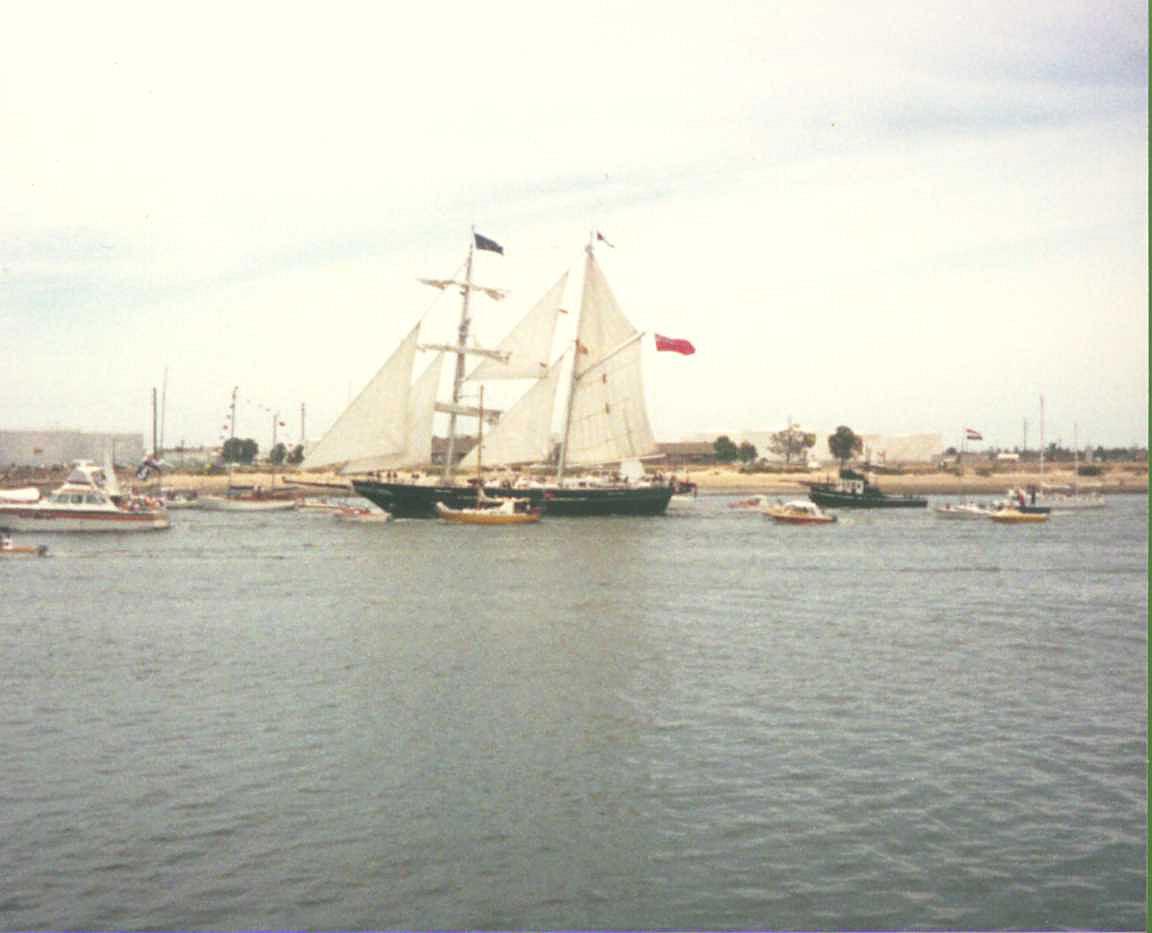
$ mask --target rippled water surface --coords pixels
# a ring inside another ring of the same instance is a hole
[[[1054,516],[1046,526],[1018,527],[940,520],[925,512],[844,514],[836,527],[780,527],[705,496],[692,514],[650,519],[553,519],[525,528],[452,527],[428,520],[355,527],[310,514],[174,513],[171,532],[130,536],[46,536],[53,558],[0,563],[0,748],[0,924],[4,929],[501,927],[1145,928],[1147,529],[1144,498],[1116,496],[1102,512]]]

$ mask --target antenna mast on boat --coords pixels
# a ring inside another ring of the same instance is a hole
[[[166,402],[168,375],[168,366],[165,366],[163,377],[161,399],[160,430],[159,428],[159,449],[157,453],[158,456],[162,455],[165,445],[166,406]]]

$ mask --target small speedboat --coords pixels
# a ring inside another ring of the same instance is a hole
[[[450,523],[489,525],[510,525],[531,524],[539,522],[543,513],[540,508],[532,508],[530,500],[526,499],[504,498],[495,503],[488,505],[481,504],[486,500],[480,500],[476,508],[449,508],[440,502],[436,502],[436,511],[439,518]]]
[[[1027,524],[1048,522],[1049,517],[1048,513],[1024,512],[1014,508],[1007,508],[989,513],[988,517],[995,522],[1003,524]]]
[[[992,509],[973,503],[964,503],[962,504],[947,504],[934,507],[933,512],[939,518],[964,520],[981,519],[986,518],[992,514]]]
[[[336,514],[352,509],[347,504],[332,502],[324,499],[310,498],[305,498],[298,501],[297,505],[298,511],[311,514]]]
[[[801,500],[794,500],[772,508],[765,510],[764,514],[778,523],[789,524],[827,524],[837,522],[837,517],[829,514],[820,509],[815,503]]]
[[[694,482],[683,480],[674,480],[672,484],[674,491],[669,500],[669,509],[675,510],[693,509],[697,504],[699,492],[698,485]]]
[[[345,506],[338,509],[333,513],[338,521],[350,523],[384,523],[390,521],[392,517],[389,512],[375,508]]]
[[[744,510],[751,510],[764,511],[771,506],[771,501],[767,495],[759,494],[744,499],[734,500],[728,503],[729,508]]]
[[[197,492],[178,492],[170,490],[164,491],[162,500],[165,507],[168,511],[177,510],[199,509],[201,505]]]

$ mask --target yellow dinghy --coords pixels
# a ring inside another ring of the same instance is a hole
[[[528,499],[502,499],[498,504],[473,508],[452,509],[439,502],[435,503],[437,515],[446,522],[485,525],[509,525],[530,524],[539,522],[542,516],[542,509],[532,509]]]
[[[989,517],[995,522],[1005,524],[1022,524],[1047,522],[1049,517],[1047,513],[1026,513],[1013,509],[1004,509],[990,513]]]

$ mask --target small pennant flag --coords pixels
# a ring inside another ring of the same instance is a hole
[[[491,251],[503,255],[505,249],[495,241],[474,232],[475,245],[477,249]]]
[[[601,232],[597,231],[596,236],[597,241],[602,242],[607,246],[614,249],[614,244],[608,241],[607,239]]]
[[[679,353],[683,355],[691,355],[695,353],[695,347],[691,342],[685,339],[668,338],[659,334],[655,334],[656,350],[662,352],[666,351]]]
[[[983,440],[983,436],[980,432],[970,428],[965,428],[965,436],[967,440],[977,440],[975,441]]]

